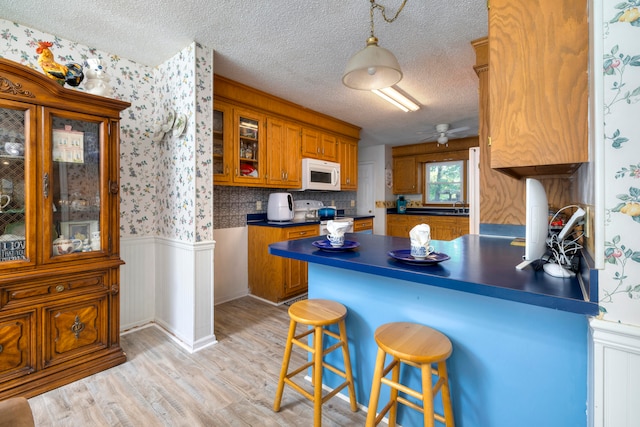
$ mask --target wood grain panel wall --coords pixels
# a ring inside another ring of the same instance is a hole
[[[489,54],[487,37],[471,42],[476,52],[476,64],[474,68],[479,78],[479,135],[480,157],[480,223],[492,224],[524,225],[526,216],[525,193],[525,180],[514,178],[491,168],[491,152],[488,140],[490,119],[489,110],[489,68],[488,64]],[[572,181],[568,178],[539,178],[547,193],[547,197],[550,205],[556,208],[571,204],[572,196]]]

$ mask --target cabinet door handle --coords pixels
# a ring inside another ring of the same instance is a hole
[[[49,174],[47,173],[45,173],[43,177],[43,187],[44,197],[47,198],[48,198],[49,192]]]
[[[58,284],[60,285],[57,285],[55,289],[56,289],[57,292],[63,292],[65,288],[64,285]]]
[[[77,340],[78,339],[81,332],[85,329],[85,325],[84,323],[80,321],[80,319],[78,315],[76,315],[75,320],[73,324],[70,329],[74,334]]]

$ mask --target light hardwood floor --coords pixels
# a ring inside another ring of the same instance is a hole
[[[284,393],[281,411],[277,413],[272,410],[289,320],[286,306],[276,307],[250,297],[245,297],[215,307],[215,332],[218,343],[195,354],[190,354],[182,349],[165,334],[153,326],[123,335],[121,343],[129,358],[126,363],[57,389],[29,399],[37,426],[63,426],[68,427],[101,426],[190,426],[313,426],[313,404],[287,386]],[[323,406],[323,426],[363,426],[367,414],[362,410],[352,414],[348,402],[335,396]],[[298,365],[307,358],[303,350],[294,348],[295,353],[292,362]]]

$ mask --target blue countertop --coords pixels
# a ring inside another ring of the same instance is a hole
[[[450,259],[435,265],[413,265],[403,263],[389,256],[388,252],[394,250],[409,249],[410,243],[408,238],[353,233],[346,235],[346,239],[361,244],[356,249],[342,252],[330,252],[319,250],[312,244],[318,237],[274,243],[270,245],[269,252],[274,255],[345,269],[362,272],[470,293],[586,315],[598,315],[597,292],[597,273],[585,266],[581,275],[584,288],[577,278],[556,278],[529,266],[522,270],[515,268],[521,261],[525,248],[511,245],[511,238],[471,235],[467,235],[451,241],[431,241],[436,251],[449,255]]]

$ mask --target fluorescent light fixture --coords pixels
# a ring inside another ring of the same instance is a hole
[[[411,100],[406,96],[402,94],[393,87],[387,87],[385,88],[372,90],[372,92],[379,96],[383,99],[389,102],[400,109],[406,112],[413,111],[417,111],[420,107],[419,105]]]

